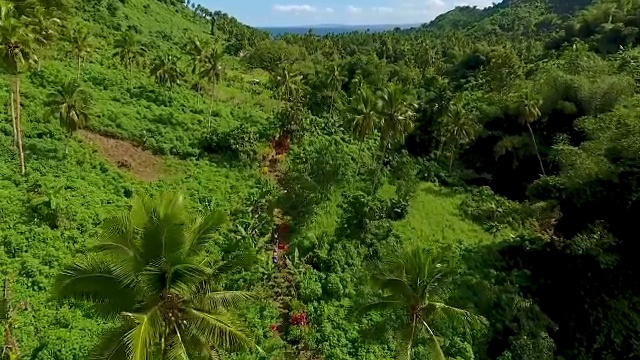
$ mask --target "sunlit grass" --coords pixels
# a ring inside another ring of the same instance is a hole
[[[410,204],[408,214],[406,218],[396,223],[394,229],[400,237],[407,245],[414,245],[419,244],[426,245],[434,243],[476,243],[489,242],[497,238],[487,232],[479,225],[465,219],[458,209],[461,202],[466,195],[428,183],[423,183],[419,188]]]

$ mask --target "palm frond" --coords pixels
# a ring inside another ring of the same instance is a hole
[[[188,310],[187,323],[189,333],[215,348],[222,348],[231,350],[243,347],[248,347],[252,342],[244,332],[238,326],[235,319],[226,313],[207,313],[193,309]]]
[[[387,277],[379,280],[379,286],[384,290],[396,296],[401,296],[404,301],[409,302],[415,302],[418,296],[412,287],[410,283],[403,279],[394,277]]]
[[[94,301],[98,311],[102,314],[108,316],[114,316],[123,311],[130,311],[136,305],[136,291],[135,287],[136,279],[128,264],[110,259],[101,259],[93,257],[88,257],[84,261],[77,263],[64,271],[56,280],[55,287],[57,296],[61,298],[70,298]]]
[[[185,338],[184,340],[180,328],[174,324],[174,328],[172,334],[169,338],[167,342],[166,346],[168,350],[163,360],[190,360],[187,349],[185,345]]]
[[[185,218],[186,212],[181,194],[176,193],[163,193],[157,199],[153,199],[148,206],[148,215],[146,223],[143,225],[140,245],[142,252],[142,258],[148,263],[160,257],[167,259],[171,259],[182,256],[186,238],[186,223]]]
[[[219,229],[226,221],[226,216],[223,212],[217,211],[212,211],[212,212],[203,217],[197,218],[190,227],[187,235],[186,246],[186,256],[192,256],[197,254],[203,250],[203,246],[211,240],[211,237],[215,231]]]
[[[94,250],[98,252],[106,252],[115,255],[137,256],[138,251],[139,251],[135,243],[135,237],[136,233],[131,221],[131,217],[127,215],[119,215],[107,219],[101,226],[102,230],[101,234],[99,238],[100,243],[94,247]]]
[[[447,359],[444,354],[440,345],[438,339],[435,334],[426,322],[423,321],[422,324],[425,331],[426,331],[432,345],[431,348],[432,351],[437,360],[447,360]]]
[[[447,318],[452,318],[462,320],[469,326],[485,326],[489,324],[486,319],[480,315],[474,314],[466,310],[461,309],[441,303],[435,302],[430,302],[429,305],[433,307],[433,316],[436,317],[441,316]]]
[[[364,314],[372,311],[381,310],[386,310],[396,308],[404,308],[405,304],[401,301],[399,301],[393,297],[393,299],[375,301],[367,304],[357,309],[357,314]]]
[[[127,360],[126,346],[124,342],[125,337],[130,328],[123,324],[122,326],[112,329],[103,334],[100,342],[92,349],[91,356],[91,360]]]
[[[189,298],[196,294],[210,291],[211,287],[209,283],[212,276],[212,271],[210,268],[196,264],[184,263],[183,264],[173,265],[170,271],[168,280],[170,289],[185,298]]]
[[[128,313],[123,314],[135,322],[135,326],[125,335],[124,340],[126,347],[127,355],[130,360],[150,360],[155,359],[153,355],[155,350],[154,343],[160,338],[162,331],[162,317],[158,308],[154,307],[144,314]]]
[[[219,291],[215,292],[211,292],[201,297],[194,301],[197,308],[209,312],[215,312],[238,308],[242,304],[247,301],[253,300],[255,297],[253,293],[244,291]]]

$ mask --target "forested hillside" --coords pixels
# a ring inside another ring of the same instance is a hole
[[[412,359],[463,360],[640,359],[640,269],[633,258],[636,252],[634,221],[640,217],[640,95],[640,2],[625,0],[567,1],[508,0],[487,9],[460,7],[421,27],[377,33],[282,35],[276,39],[225,14],[191,2],[146,0],[4,0],[0,1],[1,102],[6,105],[0,113],[0,246],[2,358],[47,360],[122,359]]]

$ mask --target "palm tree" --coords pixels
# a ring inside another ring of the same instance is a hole
[[[209,46],[208,41],[201,41],[199,37],[196,36],[189,39],[189,43],[187,44],[186,53],[190,56],[191,66],[191,75],[196,77],[196,90],[199,94],[201,91],[201,83],[199,77],[199,66],[203,61],[206,54],[206,50]]]
[[[522,125],[526,125],[529,131],[536,155],[538,159],[542,175],[546,176],[544,167],[538,148],[537,143],[535,136],[531,127],[531,123],[532,123],[540,118],[542,114],[539,108],[542,104],[542,100],[535,98],[528,92],[523,95],[521,102],[519,110],[520,114],[519,121]]]
[[[276,71],[271,74],[270,79],[271,86],[272,86],[278,99],[290,102],[294,102],[299,98],[302,76],[294,72],[289,70],[287,66],[285,65],[279,67]]]
[[[93,50],[94,46],[93,41],[93,37],[89,33],[87,29],[81,27],[73,29],[69,37],[68,36],[68,41],[70,44],[72,53],[74,54],[77,59],[77,78],[79,81],[82,64]]]
[[[41,48],[42,48],[51,43],[56,38],[61,22],[58,18],[50,16],[51,11],[47,10],[41,6],[36,6],[31,12],[28,18],[25,18],[26,23],[32,30],[36,44]]]
[[[162,86],[171,88],[175,85],[178,84],[182,74],[178,64],[178,58],[170,54],[166,54],[163,56],[158,56],[155,60],[150,70],[150,75],[154,77],[157,84]]]
[[[191,217],[180,194],[165,193],[155,198],[143,196],[134,198],[131,210],[106,221],[98,244],[91,255],[65,270],[58,278],[55,287],[58,297],[93,301],[98,313],[109,318],[120,318],[120,326],[105,336],[103,341],[94,350],[97,359],[217,359],[217,349],[224,348],[232,350],[250,344],[250,340],[238,326],[230,311],[241,302],[252,298],[248,292],[220,291],[216,279],[221,267],[211,263],[204,253],[216,231],[224,222],[225,216],[220,212],[213,212],[204,216]]]
[[[221,79],[222,75],[222,70],[221,61],[224,54],[217,48],[214,47],[212,50],[205,55],[202,61],[202,68],[199,74],[199,77],[208,83],[210,88],[210,107],[209,118],[212,112],[215,93],[216,86]]]
[[[54,92],[50,93],[47,103],[49,107],[48,113],[49,117],[57,117],[61,126],[67,133],[68,137],[78,130],[84,127],[90,118],[90,100],[87,94],[77,80],[68,80],[60,86]],[[68,144],[65,151],[68,152]]]
[[[346,126],[359,141],[362,141],[369,135],[379,128],[380,124],[379,111],[379,100],[375,94],[366,87],[362,87],[358,89],[356,94],[347,110],[349,114],[347,121]]]
[[[11,4],[3,2],[0,5],[0,38],[2,62],[10,76],[10,92],[11,110],[14,133],[14,140],[18,150],[19,159],[22,175],[26,170],[22,145],[21,116],[20,79],[20,74],[24,67],[38,60],[35,54],[35,43],[33,35],[29,32],[26,26],[16,18],[16,14]]]
[[[393,142],[402,142],[407,134],[413,130],[416,106],[407,96],[407,90],[401,86],[396,84],[392,84],[382,89],[379,94],[380,102],[379,114],[381,118],[380,141],[380,147],[384,152]]]
[[[145,48],[141,44],[133,32],[124,32],[119,39],[117,39],[114,45],[115,51],[114,55],[118,57],[122,65],[124,65],[129,70],[129,82],[131,88],[132,86],[133,70],[133,66],[140,63],[144,57],[146,52]]]
[[[466,112],[461,99],[456,99],[450,103],[445,114],[442,119],[442,123],[440,129],[441,149],[446,146],[449,154],[449,172],[452,172],[453,161],[455,153],[465,144],[469,143],[477,134],[478,126]]]
[[[431,255],[422,248],[402,252],[398,255],[385,260],[374,278],[374,282],[381,292],[380,296],[363,308],[364,311],[383,310],[395,310],[403,313],[401,325],[398,330],[399,337],[398,352],[398,359],[410,359],[413,346],[419,337],[425,335],[430,340],[434,354],[438,360],[446,360],[433,328],[437,321],[450,321],[463,320],[465,326],[485,324],[486,320],[465,310],[453,307],[444,303],[449,291],[448,283],[450,279],[449,267],[434,260]]]
[[[342,86],[344,79],[340,70],[338,66],[334,64],[327,80],[327,84],[331,93],[331,101],[330,114],[332,114],[335,106],[335,98],[338,93],[342,91]]]

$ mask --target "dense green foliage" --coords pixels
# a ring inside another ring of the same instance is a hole
[[[640,132],[637,83],[640,78],[640,3],[625,0],[569,1],[511,0],[483,10],[461,6],[418,28],[378,33],[284,35],[275,40],[225,14],[191,2],[143,0],[16,0],[0,3],[1,85],[0,101],[9,105],[0,114],[0,266],[5,291],[0,302],[4,357],[44,360],[87,359],[92,351],[122,359],[393,359],[634,359],[640,357],[640,273],[635,261],[634,221],[640,214],[638,181]]]

